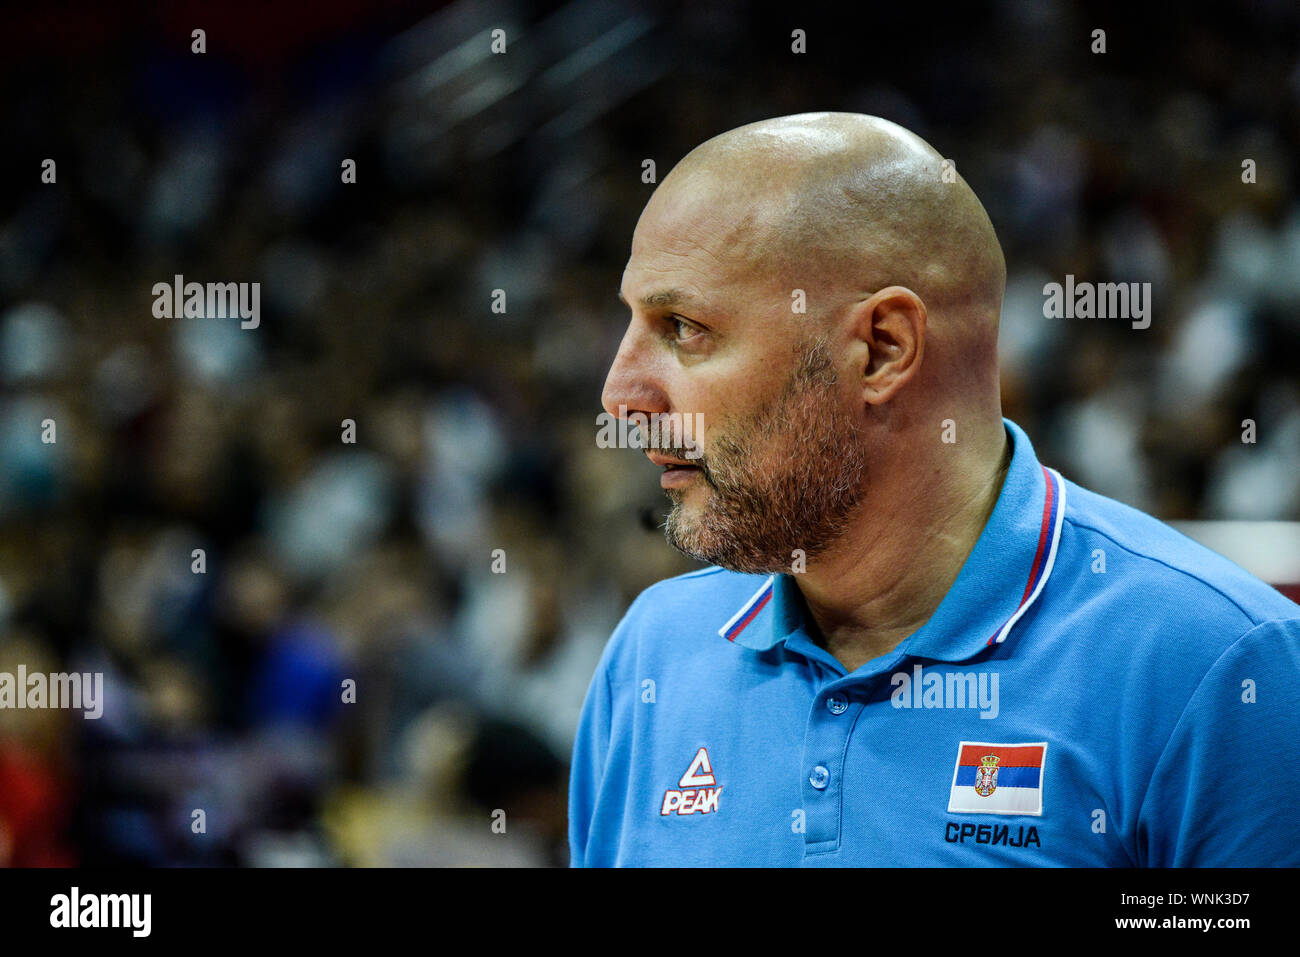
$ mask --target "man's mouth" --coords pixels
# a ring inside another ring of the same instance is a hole
[[[662,468],[661,485],[664,489],[680,487],[693,482],[697,474],[704,474],[701,466],[682,460],[655,453],[647,453],[650,460]]]

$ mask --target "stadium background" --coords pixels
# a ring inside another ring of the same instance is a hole
[[[56,711],[0,711],[0,862],[11,864],[555,864],[565,862],[565,764],[584,691],[605,639],[631,598],[653,581],[694,567],[663,544],[656,472],[636,453],[595,447],[600,386],[627,319],[615,296],[636,218],[649,193],[641,162],[655,159],[660,178],[694,144],[758,118],[826,108],[881,114],[918,132],[954,161],[989,209],[1010,261],[1002,339],[1004,407],[1066,476],[1169,520],[1292,521],[1300,517],[1300,142],[1300,7],[1287,0],[1246,5],[905,4],[854,15],[808,5],[462,3],[395,3],[102,5],[82,1],[12,10],[0,42],[5,150],[0,242],[0,670],[104,671],[108,706],[99,722]],[[1044,320],[1042,285],[1077,279],[1154,283],[1154,322],[1143,332],[1117,320]],[[234,320],[153,318],[151,287],[180,273],[190,281],[261,281],[262,325],[246,332]],[[1246,527],[1235,556],[1265,560],[1293,585],[1295,526],[1271,525],[1268,549]],[[342,158],[357,160],[357,184],[340,183]],[[206,549],[207,574],[191,574],[191,549]],[[57,184],[39,182],[44,158],[57,159]],[[339,702],[345,677],[357,679],[357,704]],[[506,30],[507,54],[488,52],[494,28]],[[1242,419],[1257,421],[1258,444],[1241,443]],[[191,29],[206,30],[207,53],[191,54]],[[40,443],[44,418],[57,420],[57,444]],[[807,53],[791,53],[792,29],[807,30]],[[507,574],[490,573],[494,548],[506,549]],[[1090,53],[1093,29],[1106,30],[1107,53]],[[507,313],[491,312],[492,289],[507,291]],[[346,418],[357,422],[357,444],[339,441]],[[507,833],[492,833],[492,810],[506,810]],[[1257,183],[1241,182],[1243,159],[1257,162]],[[206,811],[206,833],[191,832],[193,809]]]

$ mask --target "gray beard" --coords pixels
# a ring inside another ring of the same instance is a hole
[[[785,391],[771,408],[760,413],[756,422],[734,438],[720,437],[699,465],[712,495],[693,518],[683,503],[683,493],[669,490],[673,505],[664,526],[667,543],[687,556],[737,572],[763,574],[790,571],[800,549],[806,561],[826,551],[845,531],[846,521],[861,499],[867,458],[859,429],[836,404],[829,387],[805,384]],[[763,459],[776,462],[763,469]]]

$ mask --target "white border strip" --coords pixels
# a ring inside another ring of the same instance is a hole
[[[1179,532],[1227,558],[1253,575],[1272,585],[1300,584],[1300,522],[1284,521],[1201,520],[1197,521],[1174,521],[1167,523]]]

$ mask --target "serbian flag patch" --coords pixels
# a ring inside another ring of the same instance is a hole
[[[985,813],[1042,816],[1043,776],[1047,743],[996,744],[962,741],[959,746],[948,808],[949,813]]]

